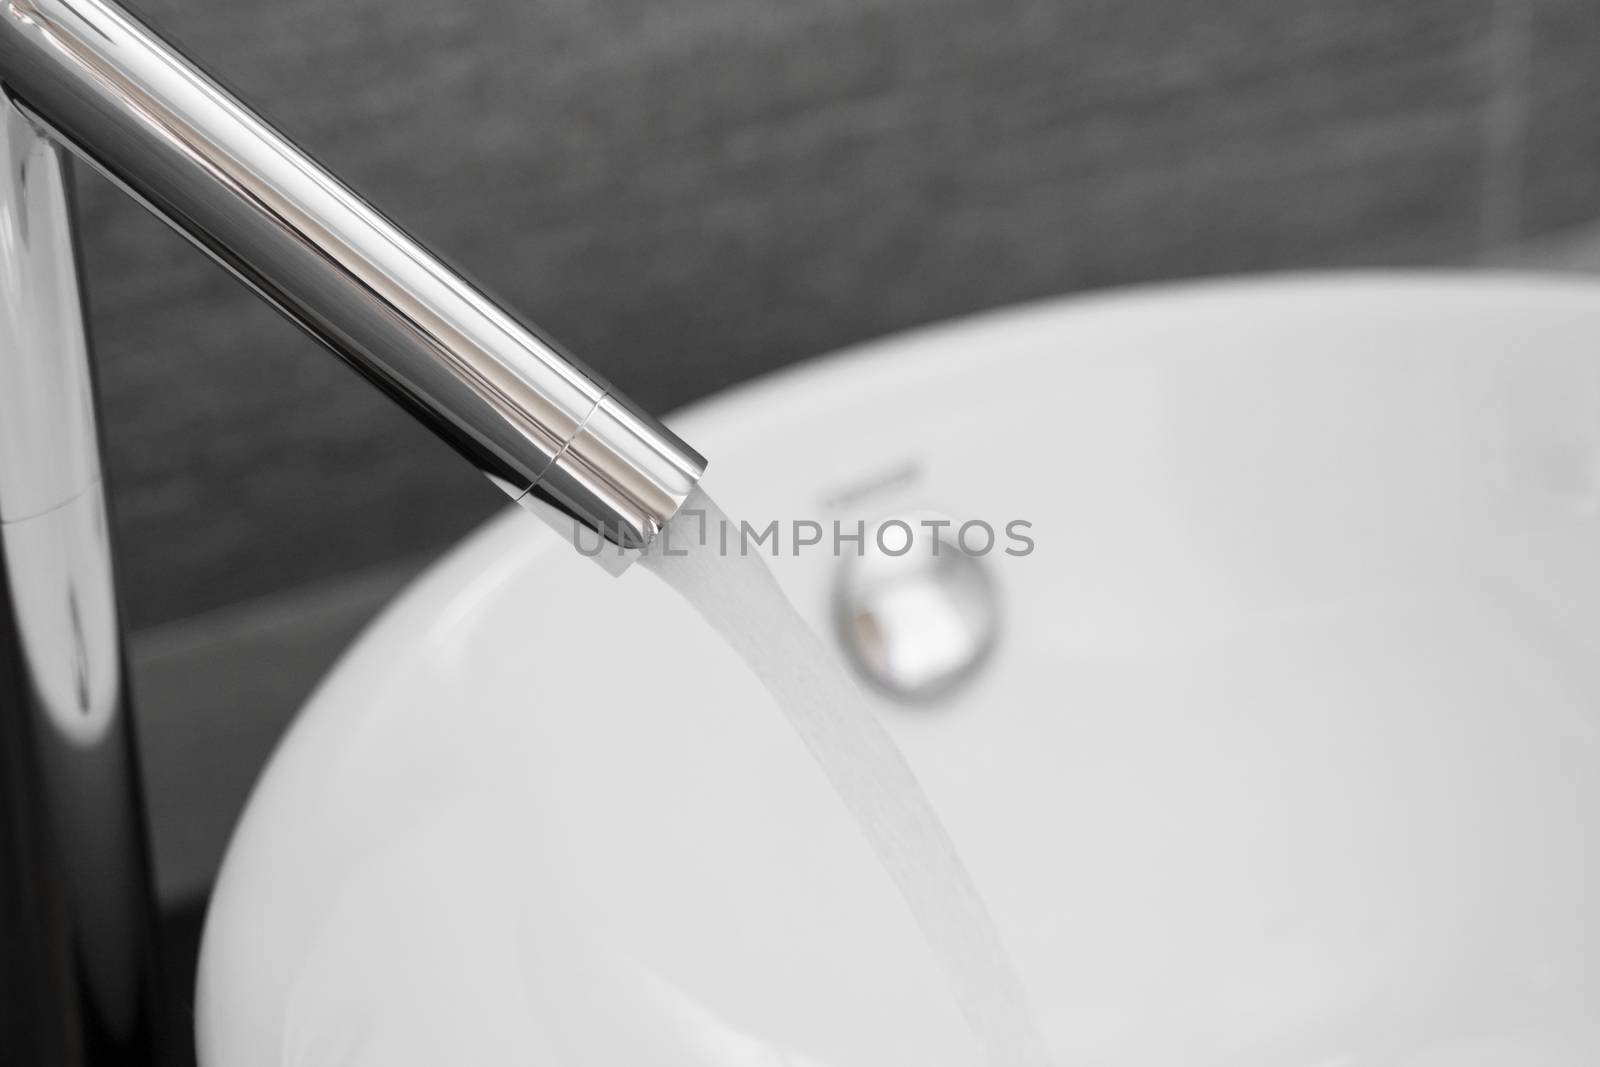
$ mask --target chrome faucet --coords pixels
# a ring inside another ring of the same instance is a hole
[[[128,710],[71,205],[69,155],[87,162],[172,226],[435,431],[511,497],[537,512],[615,573],[627,568],[678,509],[703,472],[704,460],[678,438],[434,257],[135,18],[108,0],[0,0],[0,432],[0,1064],[149,1063],[154,1029],[152,904],[140,794]]]

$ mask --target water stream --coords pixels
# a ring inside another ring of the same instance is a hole
[[[685,598],[740,656],[770,692],[828,778],[898,888],[947,977],[966,1020],[985,1051],[989,1067],[1048,1067],[1049,1061],[1024,990],[987,909],[949,837],[905,759],[836,658],[790,604],[759,555],[719,554],[716,536],[701,537],[728,520],[703,491],[697,488],[665,535],[658,538],[643,563]]]

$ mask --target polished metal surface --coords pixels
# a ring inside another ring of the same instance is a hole
[[[953,693],[980,668],[997,643],[1000,615],[996,590],[981,560],[963,550],[947,519],[915,514],[887,519],[877,525],[884,535],[868,534],[861,556],[844,555],[835,592],[834,615],[838,637],[857,672],[876,689],[904,703],[928,703]]]
[[[88,345],[72,230],[66,147],[109,177],[428,425],[512,497],[543,515],[615,574],[627,568],[681,506],[705,467],[693,450],[435,258],[129,14],[105,0],[0,0],[0,397],[0,935],[0,1065],[154,1064],[153,912],[140,787],[123,682],[121,644],[98,452]]]
[[[606,554],[620,571],[672,516],[704,468],[704,460],[653,419],[615,399],[608,385],[466,282],[125,11],[102,0],[5,0],[0,3],[0,81],[16,104],[416,415],[512,497],[571,519],[618,550]]]
[[[0,521],[14,521],[42,514],[84,492],[97,482],[99,474],[88,349],[70,220],[70,194],[65,153],[13,107],[0,107],[0,292]]]
[[[13,108],[0,103],[0,465],[0,1064],[153,1064],[156,1026],[153,907],[135,750],[126,703],[120,633],[94,423],[92,392],[69,209],[70,178],[62,151]]]
[[[522,497],[522,502],[570,539],[578,549],[616,576],[627,570],[686,499],[704,471],[704,462],[656,432],[654,420],[614,393],[601,399],[536,489]]]

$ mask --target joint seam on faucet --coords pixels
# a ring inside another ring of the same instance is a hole
[[[549,473],[569,451],[573,443],[584,431],[606,398],[611,395],[609,390],[602,390],[588,411],[568,438],[526,490],[516,498],[515,502],[520,504],[544,479]]]
[[[10,518],[0,517],[0,527],[20,525],[58,512],[71,506],[92,492],[101,490],[104,478],[96,477],[92,482],[58,503],[42,510]]]

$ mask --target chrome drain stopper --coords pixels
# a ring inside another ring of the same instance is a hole
[[[905,703],[928,703],[950,694],[976,673],[996,644],[999,620],[997,592],[982,560],[962,549],[955,525],[937,514],[900,514],[870,525],[859,555],[844,555],[835,594],[835,619],[838,636],[855,668],[872,686]]]

